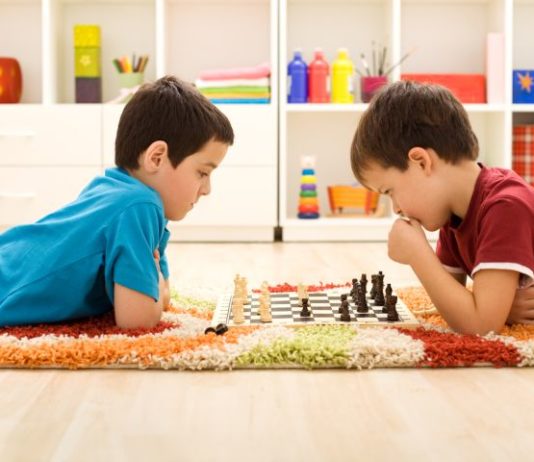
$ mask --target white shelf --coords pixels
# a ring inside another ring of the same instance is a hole
[[[521,112],[530,113],[534,112],[534,104],[513,104],[512,109],[515,112]]]

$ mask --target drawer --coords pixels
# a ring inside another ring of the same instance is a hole
[[[276,169],[272,167],[244,167],[222,166],[212,174],[212,190],[210,195],[201,198],[192,211],[179,223],[185,226],[203,225],[218,226],[276,226],[277,216],[277,192]]]
[[[101,148],[101,105],[53,105],[49,106],[33,105],[7,105],[0,108],[0,165],[9,166],[43,166],[54,165],[75,166],[101,165],[102,161]]]
[[[234,144],[230,148],[224,161],[224,165],[243,166],[275,166],[277,161],[277,136],[276,113],[270,105],[261,106],[221,105],[219,107],[228,117],[234,130],[235,138]],[[108,164],[114,164],[114,147],[117,127],[124,105],[103,105],[103,140],[104,162]]]
[[[101,170],[97,167],[33,167],[29,168],[13,167],[0,167],[0,226],[11,226],[35,221],[45,215],[60,208],[75,199],[81,191],[95,176],[100,174]]]

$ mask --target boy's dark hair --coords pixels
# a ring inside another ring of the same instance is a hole
[[[438,85],[417,83],[412,81],[400,81],[385,87],[375,96],[359,122],[351,147],[351,164],[353,172],[357,179],[362,181],[366,169],[373,161],[383,168],[394,167],[404,172],[408,167],[408,153],[412,147],[432,148],[445,162],[454,164],[463,159],[477,160],[479,150],[478,141],[472,129],[466,112],[461,103],[445,88]]]
[[[193,86],[172,76],[166,76],[153,83],[144,84],[126,105],[120,118],[115,143],[115,161],[117,166],[136,170],[139,166],[138,161],[139,155],[143,152],[155,141],[161,140],[167,143],[170,162],[176,168],[184,158],[199,151],[211,139],[232,145],[234,138],[233,130],[227,117]]]

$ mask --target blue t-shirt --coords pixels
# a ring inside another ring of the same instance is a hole
[[[32,224],[14,227],[0,235],[0,326],[63,321],[101,314],[113,309],[114,282],[158,300],[159,294],[157,269],[153,254],[157,248],[161,256],[160,267],[165,280],[169,275],[165,250],[169,237],[161,198],[157,192],[119,168],[107,169],[104,176],[97,177],[85,188],[74,202]]]

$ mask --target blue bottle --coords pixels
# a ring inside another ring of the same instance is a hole
[[[307,78],[307,66],[302,57],[302,52],[299,50],[295,50],[293,60],[288,65],[287,71],[288,81],[288,90],[287,103],[306,103],[308,91],[307,90],[308,85]]]

